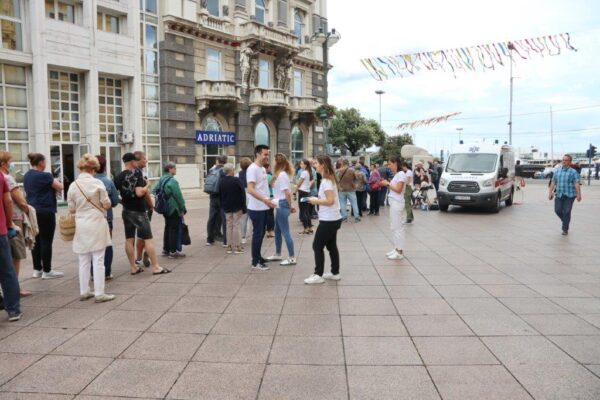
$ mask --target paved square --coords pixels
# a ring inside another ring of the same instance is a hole
[[[79,302],[76,258],[68,243],[55,239],[54,256],[56,269],[65,271],[66,278],[44,281],[31,278],[30,258],[23,264],[21,285],[35,293],[22,301],[24,318],[16,323],[0,322],[0,399],[108,400],[113,399],[341,399],[587,399],[600,399],[600,266],[598,256],[600,185],[583,186],[584,202],[575,204],[571,233],[563,238],[543,182],[527,184],[525,204],[502,208],[498,215],[479,210],[451,209],[449,213],[415,211],[415,222],[407,228],[406,259],[392,262],[383,256],[391,247],[387,208],[377,217],[365,217],[361,223],[345,223],[338,234],[342,281],[307,287],[302,280],[313,271],[312,238],[297,234],[297,214],[290,217],[298,258],[296,267],[281,267],[273,262],[269,272],[253,273],[249,266],[249,243],[244,255],[227,255],[221,246],[204,247],[207,200],[191,196],[187,221],[191,229],[193,245],[185,249],[186,259],[159,261],[174,273],[157,277],[148,272],[130,276],[123,250],[122,220],[115,220],[114,280],[107,283],[107,292],[118,296],[114,303]],[[162,238],[163,220],[157,215],[152,224],[158,243]],[[273,253],[273,239],[265,239],[264,256]]]

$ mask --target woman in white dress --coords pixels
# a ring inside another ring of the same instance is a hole
[[[67,198],[69,212],[75,215],[76,229],[73,241],[73,252],[78,254],[79,262],[80,300],[83,301],[95,297],[95,302],[99,303],[113,300],[116,296],[104,293],[105,279],[105,271],[104,260],[105,248],[111,244],[111,239],[108,224],[105,217],[106,211],[112,206],[103,182],[94,177],[100,165],[96,157],[90,154],[85,154],[76,164],[81,173],[69,188]],[[90,292],[89,282],[90,278],[90,265],[93,261],[94,294]]]
[[[381,185],[389,188],[389,193],[388,198],[390,205],[390,218],[391,228],[393,235],[394,249],[386,254],[387,258],[391,260],[399,260],[404,258],[405,234],[403,221],[403,216],[405,212],[405,193],[407,178],[405,173],[400,170],[400,161],[398,157],[389,157],[388,166],[394,175],[392,181],[384,180],[380,182]]]

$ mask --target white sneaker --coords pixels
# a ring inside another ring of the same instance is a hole
[[[246,244],[246,238],[242,238],[241,240],[241,244]]]
[[[266,258],[266,260],[271,261],[278,261],[282,260],[282,256],[280,255],[272,255],[274,256],[270,256]]]
[[[43,271],[34,270],[32,276],[34,278],[41,278],[43,273],[41,272]]]
[[[48,272],[43,272],[42,275],[42,279],[52,279],[61,278],[65,275],[64,274],[63,272],[55,271],[52,271]]]
[[[81,295],[80,296],[80,301],[85,301],[89,299],[94,297],[94,294],[89,292]]]
[[[339,281],[341,278],[339,274],[335,274],[335,275],[331,273],[324,273],[322,277],[325,279],[337,281]]]
[[[315,274],[313,274],[304,280],[304,283],[307,284],[311,285],[312,284],[320,284],[325,282],[325,281],[322,277]]]
[[[391,250],[390,252],[386,253],[386,257],[388,257],[393,255],[397,252],[396,251],[395,249]]]
[[[285,260],[283,260],[280,264],[280,266],[290,266],[295,265],[297,264],[296,259],[294,256],[293,258],[289,258]]]
[[[404,255],[395,251],[394,254],[391,255],[387,257],[390,260],[400,260],[404,258]]]
[[[270,270],[270,267],[267,265],[263,263],[260,263],[251,267],[253,268],[251,269],[261,271],[266,271]]]
[[[104,294],[96,296],[95,297],[95,303],[101,303],[110,301],[114,300],[116,296],[112,294]]]

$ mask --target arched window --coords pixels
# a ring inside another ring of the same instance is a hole
[[[297,38],[298,44],[303,44],[303,21],[301,13],[298,11],[296,11],[294,17],[294,35],[298,37]]]
[[[260,145],[265,145],[270,146],[270,134],[268,126],[263,122],[261,121],[256,125],[255,130],[255,146]]]
[[[225,146],[221,145],[207,144],[209,145],[204,145],[204,172],[206,173],[215,165],[217,156],[225,154]],[[204,120],[202,127],[202,130],[207,131],[217,132],[221,132],[222,128],[221,124],[218,119],[212,116],[207,116]]]
[[[304,158],[304,135],[302,131],[298,125],[295,125],[292,130],[291,135],[291,160],[294,165],[296,165],[296,163]]]

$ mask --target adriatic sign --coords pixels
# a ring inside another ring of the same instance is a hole
[[[205,145],[209,144],[218,145],[235,145],[236,141],[236,137],[234,132],[205,131],[196,130],[196,138],[195,140],[196,144],[200,144]]]

